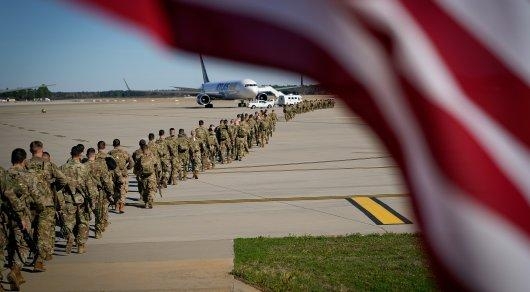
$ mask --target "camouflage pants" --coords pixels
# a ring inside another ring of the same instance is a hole
[[[247,135],[247,144],[249,149],[252,148],[253,138],[255,135],[254,136],[254,131],[250,131],[250,134]]]
[[[217,152],[217,147],[215,146],[210,146],[209,149],[209,161],[211,164],[211,168],[213,168],[214,167],[216,162],[217,162],[217,156],[216,158]]]
[[[201,153],[200,151],[196,151],[192,153],[191,161],[192,166],[192,170],[194,173],[202,170],[202,162]]]
[[[118,185],[117,186],[114,199],[115,203],[125,203],[128,190],[129,181],[128,180],[128,175],[126,176],[120,176],[119,183],[114,185]]]
[[[3,251],[6,249],[8,243],[7,236],[7,231],[5,225],[6,224],[2,222],[1,224],[0,222],[0,249]],[[2,252],[0,254],[0,274],[4,271],[5,261],[5,256],[4,252]]]
[[[166,182],[168,181],[171,176],[172,171],[171,160],[168,158],[162,158],[161,160],[160,158],[161,170],[161,176],[160,180]]]
[[[99,196],[93,201],[94,205],[95,228],[96,233],[97,232],[103,232],[108,221],[108,207],[107,198],[106,194],[104,190],[99,190]]]
[[[55,240],[55,208],[52,206],[46,207],[41,211],[36,214],[35,221],[35,236],[33,237],[37,244],[38,256],[42,259],[49,255],[53,255]]]
[[[19,267],[23,267],[27,260],[29,256],[30,252],[30,248],[27,242],[24,237],[24,232],[29,232],[21,229],[16,222],[12,222],[8,225],[10,225],[9,231],[8,250],[9,266],[12,267],[15,265]]]
[[[151,174],[150,176],[144,177],[141,178],[141,183],[143,187],[144,191],[142,195],[142,200],[143,198],[144,203],[152,203],[157,192],[158,188],[157,180],[155,174]]]
[[[229,157],[230,149],[229,140],[222,140],[220,143],[220,158],[222,163],[226,163],[229,162]]]
[[[65,204],[64,217],[67,234],[67,240],[75,240],[76,245],[85,244],[88,238],[89,228],[89,213],[85,212],[85,208],[84,204],[76,206],[69,202]]]
[[[201,153],[202,171],[207,170],[212,168],[212,163],[210,160],[210,155],[208,152],[210,151],[204,151]]]
[[[170,177],[171,177],[174,183],[179,179],[183,178],[182,177],[182,163],[179,158],[178,156],[172,156],[171,159],[171,173]]]
[[[189,164],[190,160],[188,152],[187,151],[185,152],[179,152],[179,154],[178,154],[181,165],[180,179],[182,180],[186,178],[187,178]]]
[[[245,155],[245,146],[246,138],[242,137],[238,137],[236,141],[236,159],[241,160]]]

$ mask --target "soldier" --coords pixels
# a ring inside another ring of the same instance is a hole
[[[161,129],[159,132],[159,138],[155,142],[157,147],[157,151],[160,162],[161,174],[160,180],[163,188],[167,188],[167,184],[170,178],[171,172],[171,157],[169,149],[167,142],[164,137],[165,131]]]
[[[204,128],[204,122],[203,120],[199,120],[199,125],[195,130],[195,134],[200,143],[201,157],[201,164],[202,166],[201,171],[204,171],[206,169],[210,169],[211,167],[211,163],[209,160],[209,156],[210,156],[208,152],[209,148],[207,146],[208,133],[207,129]]]
[[[36,177],[28,172],[25,165],[26,153],[23,149],[17,148],[12,153],[11,158],[12,166],[7,173],[0,169],[0,179],[7,183],[4,187],[0,187],[2,195],[2,217],[7,226],[2,224],[3,228],[8,228],[8,243],[7,248],[9,259],[9,266],[11,271],[8,275],[8,280],[12,290],[18,291],[21,284],[25,282],[21,270],[29,256],[30,251],[30,247],[35,248],[34,242],[31,237],[31,220],[30,205],[35,208],[43,208],[42,204],[38,195],[38,183]],[[4,253],[2,248],[2,261]]]
[[[65,202],[65,208],[64,217],[68,235],[67,236],[66,253],[70,253],[72,249],[74,238],[77,246],[77,252],[81,254],[86,252],[86,243],[88,238],[90,217],[90,210],[91,198],[97,197],[97,194],[94,194],[94,188],[93,181],[90,176],[89,170],[86,165],[81,163],[82,148],[77,145],[71,148],[71,159],[65,164],[60,167],[64,174],[79,184],[74,191],[63,191]]]
[[[236,140],[236,129],[235,120],[233,119],[231,119],[228,128],[229,133],[230,137],[230,144],[229,142],[230,148],[229,158],[230,156],[231,160],[235,160],[236,159],[236,155],[237,149],[235,144]]]
[[[230,140],[231,142],[230,135],[228,129],[227,121],[226,120],[222,120],[218,128],[218,130],[220,154],[221,163],[225,164],[231,162],[229,154],[230,152]]]
[[[246,132],[244,127],[239,124],[239,121],[236,121],[236,160],[241,161],[243,156],[245,155]]]
[[[53,252],[55,239],[55,209],[57,204],[57,210],[61,211],[57,194],[52,188],[51,182],[56,189],[61,189],[65,186],[67,190],[75,190],[76,186],[76,182],[70,181],[59,169],[53,162],[46,161],[42,158],[43,152],[43,143],[39,141],[34,141],[30,143],[30,151],[32,154],[32,158],[26,162],[27,168],[36,176],[39,183],[39,195],[42,200],[42,210],[36,210],[33,226],[36,228],[34,237],[37,244],[38,249],[34,266],[34,271],[45,271],[44,260],[51,260]]]
[[[213,124],[208,130],[208,135],[207,142],[208,150],[209,156],[210,154],[209,160],[211,163],[211,167],[214,168],[215,166],[216,158],[216,154],[217,154],[219,150],[219,146],[217,138],[214,131]]]
[[[104,160],[96,159],[96,153],[94,148],[89,148],[87,151],[87,160],[86,164],[88,168],[91,177],[94,181],[97,188],[96,192],[97,196],[93,200],[93,210],[95,218],[95,222],[94,226],[95,232],[95,238],[99,239],[105,229],[106,216],[107,209],[104,207],[107,206],[107,197],[113,193],[114,186],[112,178],[108,173],[108,169]]]
[[[198,179],[198,173],[201,168],[202,168],[201,147],[201,141],[196,137],[196,133],[193,129],[190,133],[189,143],[190,147],[190,160],[192,168],[193,173],[193,177],[194,179]]]
[[[274,109],[273,109],[270,115],[271,117],[272,125],[271,123],[272,127],[272,128],[273,133],[276,129],[276,124],[278,120],[278,118],[277,114],[276,114]]]
[[[102,221],[103,233],[110,223],[108,219],[108,207],[110,203],[114,203],[113,195],[116,188],[114,182],[119,179],[114,179],[115,175],[117,177],[116,170],[116,164],[114,159],[106,153],[106,143],[103,141],[99,141],[97,144],[98,151],[95,157],[96,162],[107,167],[102,167],[103,175],[106,176],[106,181],[107,179],[110,186],[111,184],[110,192],[105,191],[105,196],[106,197],[102,198],[100,208],[102,208],[100,212]],[[112,160],[114,163],[114,168],[111,169],[108,167],[107,160]]]
[[[168,150],[170,154],[171,168],[171,173],[170,180],[171,184],[176,185],[179,180],[184,180],[183,175],[182,162],[179,155],[178,150],[178,145],[177,138],[175,134],[175,129],[171,127],[170,132],[170,136],[166,138],[166,143],[168,147]]]
[[[181,170],[182,168],[181,180],[183,180],[187,179],[187,173],[189,166],[190,161],[189,152],[190,147],[189,140],[186,135],[184,131],[184,129],[179,129],[178,138],[177,136],[176,143],[178,152],[178,156],[182,166]]]
[[[158,187],[156,176],[157,163],[157,159],[154,154],[150,151],[146,141],[142,139],[139,142],[141,152],[137,154],[137,162],[138,174],[140,178],[139,182],[142,186],[143,191],[142,196],[143,201],[145,204],[145,208],[153,209],[153,201],[157,191]]]
[[[114,181],[115,187],[115,196],[114,200],[116,204],[115,209],[116,207],[119,214],[124,214],[125,201],[128,191],[128,171],[135,165],[130,154],[124,149],[120,145],[120,139],[113,139],[113,145],[114,149],[107,153],[114,158],[117,164],[117,171],[119,174],[119,181]]]
[[[138,192],[140,196],[140,200],[142,200],[143,196],[143,192],[140,175],[139,170],[140,172],[140,166],[138,163],[140,157],[142,153],[142,152],[141,148],[139,148],[133,152],[132,156],[131,156],[134,163],[133,172],[134,176],[135,175],[137,183]]]
[[[157,189],[161,189],[163,187],[167,187],[167,179],[165,182],[162,178],[162,171],[160,158],[159,153],[159,148],[157,144],[155,142],[155,137],[154,133],[149,133],[148,136],[148,141],[147,145],[151,153],[155,156],[156,160],[156,164],[157,168],[156,171]]]

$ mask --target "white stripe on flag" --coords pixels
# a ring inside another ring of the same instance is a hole
[[[443,9],[478,39],[506,63],[526,84],[530,85],[530,1],[526,0],[436,0]]]
[[[392,29],[398,43],[399,52],[403,57],[402,65],[406,72],[414,81],[415,86],[422,91],[423,96],[455,117],[484,147],[492,158],[530,202],[530,154],[518,140],[477,106],[469,100],[456,83],[453,77],[435,52],[428,38],[409,16],[405,9],[396,3],[383,0],[361,1],[359,7],[378,19],[385,21],[388,29]]]

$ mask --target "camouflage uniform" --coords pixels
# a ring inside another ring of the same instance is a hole
[[[176,143],[178,151],[178,157],[180,161],[182,166],[181,179],[185,179],[187,178],[187,174],[190,161],[189,152],[190,147],[189,143],[189,139],[187,138],[185,134],[179,134],[177,138],[176,139]]]
[[[228,130],[228,126],[223,124],[218,127],[219,137],[220,158],[222,163],[226,163],[230,162],[230,155],[229,157],[230,149],[230,144],[231,140],[230,135]]]
[[[140,200],[143,196],[143,192],[142,185],[140,182],[141,179],[139,174],[140,168],[139,164],[138,164],[140,156],[142,155],[142,151],[139,147],[139,149],[135,150],[132,155],[132,159],[134,163],[133,172],[136,178],[138,188],[138,192],[140,195]]]
[[[60,189],[66,186],[70,190],[75,189],[76,183],[69,180],[59,169],[56,165],[39,157],[32,157],[27,163],[27,168],[37,177],[38,189],[42,204],[42,210],[37,210],[34,221],[35,234],[34,238],[37,243],[38,253],[36,265],[42,262],[45,258],[49,257],[53,254],[55,242],[55,205],[58,201],[57,194],[52,188],[51,183],[53,183],[56,189]]]
[[[218,153],[219,145],[217,138],[214,132],[210,132],[207,138],[207,142],[209,155],[209,159],[212,168],[215,167],[216,159],[216,154]]]
[[[114,185],[113,172],[108,169],[105,158],[109,156],[105,153],[100,151],[96,155],[96,161],[99,165],[102,175],[101,179],[103,183],[103,187],[100,191],[100,199],[97,207],[103,229],[101,230],[104,231],[109,224],[108,215],[108,209],[109,203],[113,202],[113,198],[115,187]]]
[[[183,175],[182,162],[178,153],[178,146],[177,137],[175,136],[170,136],[165,139],[168,149],[169,155],[170,153],[171,171],[171,176],[170,174],[171,181],[173,185],[176,185],[178,180],[182,180],[183,179]]]
[[[211,164],[210,160],[209,149],[207,146],[208,132],[203,126],[200,126],[195,129],[195,132],[196,136],[200,143],[201,157],[201,171],[203,171],[211,168]]]
[[[93,211],[95,218],[95,237],[99,238],[104,230],[105,230],[107,217],[107,211],[106,206],[108,206],[107,201],[107,195],[112,194],[114,187],[112,179],[108,172],[107,166],[104,160],[102,161],[97,159],[87,161],[86,164],[88,168],[90,176],[97,188],[94,192],[96,196],[92,199],[93,207]]]
[[[155,141],[157,148],[158,149],[156,149],[160,163],[160,167],[161,173],[159,178],[162,183],[162,187],[166,187],[170,177],[171,173],[171,158],[168,146],[165,139],[159,139]]]
[[[200,146],[202,142],[199,139],[192,137],[189,138],[190,152],[190,160],[192,168],[194,178],[198,178],[198,173],[202,168],[201,146]]]
[[[152,208],[153,201],[157,191],[158,185],[156,177],[157,163],[157,159],[155,155],[148,149],[147,149],[138,154],[137,162],[138,162],[137,166],[139,178],[140,178],[139,182],[142,186],[143,191],[142,198],[144,202],[148,208]]]
[[[236,126],[236,159],[240,161],[242,160],[242,159],[245,155],[246,134],[245,127],[241,125],[237,125],[239,126]]]
[[[11,271],[8,275],[8,281],[10,282],[12,290],[18,290],[21,283],[25,282],[21,273],[21,269],[25,263],[30,253],[30,244],[27,240],[31,240],[31,223],[29,206],[35,199],[38,204],[39,200],[37,196],[38,189],[36,178],[30,175],[25,169],[19,167],[15,167],[6,172],[0,168],[0,199],[1,209],[0,222],[1,226],[0,235],[0,246],[1,250],[0,261],[0,275],[3,270],[5,261],[4,254],[4,250],[7,248]],[[23,222],[27,229],[23,229]]]
[[[14,166],[8,170],[9,177],[14,185],[18,201],[12,206],[7,213],[9,218],[9,239],[11,248],[8,249],[9,258],[11,263],[11,267],[15,266],[22,268],[30,254],[30,244],[34,243],[31,239],[31,218],[30,208],[41,210],[43,208],[42,203],[38,194],[38,185],[37,178],[34,176],[23,167],[19,166]],[[23,220],[27,222],[28,230],[22,230],[20,222]],[[26,241],[31,240],[31,242]]]
[[[75,235],[75,241],[78,247],[78,252],[81,254],[88,238],[90,217],[90,209],[91,199],[98,196],[96,187],[90,175],[89,170],[85,164],[75,160],[70,160],[69,162],[61,166],[60,168],[66,176],[78,183],[78,185],[75,191],[63,191],[65,202],[64,218],[65,220],[67,234],[67,246],[71,247],[72,241]]]
[[[115,187],[115,193],[114,200],[115,204],[119,204],[122,208],[125,203],[127,192],[128,194],[128,172],[134,165],[132,158],[127,151],[120,147],[112,149],[108,154],[113,157],[116,161],[117,165],[116,171],[119,175],[119,181],[114,181]]]

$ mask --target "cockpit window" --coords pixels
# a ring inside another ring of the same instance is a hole
[[[245,87],[257,87],[257,84],[245,84]]]

